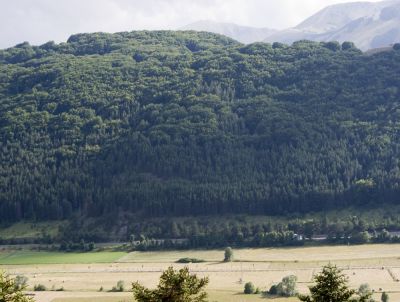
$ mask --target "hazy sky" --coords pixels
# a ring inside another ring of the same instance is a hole
[[[27,40],[32,44],[37,45],[52,40],[58,42],[65,41],[73,33],[102,31],[109,32],[128,31],[140,29],[175,29],[198,20],[209,20],[234,23],[259,27],[267,27],[279,29],[294,26],[309,16],[326,6],[337,3],[354,2],[354,0],[0,0],[0,48],[8,47]],[[375,2],[380,0],[369,0]]]

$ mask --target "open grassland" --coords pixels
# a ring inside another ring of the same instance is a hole
[[[207,288],[210,295],[210,301],[227,301],[248,302],[266,300],[259,295],[241,295],[244,283],[250,281],[262,290],[267,290],[272,284],[276,284],[285,276],[292,274],[298,276],[298,288],[300,292],[306,292],[314,274],[318,273],[322,265],[332,262],[340,266],[349,277],[350,285],[355,288],[364,283],[369,283],[376,292],[386,291],[390,293],[391,301],[400,301],[400,282],[396,281],[400,278],[400,245],[362,245],[354,246],[318,247],[269,249],[241,249],[234,250],[236,262],[222,263],[223,250],[201,251],[141,252],[123,253],[102,252],[96,253],[45,253],[15,252],[8,255],[4,252],[0,256],[1,268],[13,275],[24,275],[29,278],[28,285],[31,290],[35,284],[43,284],[49,289],[65,288],[64,292],[49,291],[36,294],[36,301],[41,302],[73,302],[77,301],[90,302],[103,302],[133,301],[130,293],[107,293],[120,280],[125,281],[125,290],[130,290],[131,282],[138,281],[146,286],[155,287],[162,271],[171,265],[178,269],[186,265],[174,263],[180,258],[185,257],[204,259],[204,263],[188,264],[190,270],[200,276],[208,276],[211,282]],[[273,299],[277,302],[283,301],[290,302],[297,299]],[[104,292],[99,292],[99,287],[103,287]]]
[[[0,254],[0,264],[15,265],[42,264],[72,264],[77,263],[81,264],[90,263],[106,263],[113,262],[121,257],[127,253],[120,252],[102,252],[80,253],[72,253],[50,252],[19,251],[2,251]]]

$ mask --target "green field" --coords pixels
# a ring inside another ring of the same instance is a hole
[[[73,253],[51,252],[18,251],[11,251],[9,252],[0,252],[0,265],[17,265],[40,264],[79,264],[102,263],[110,263],[114,262],[127,254],[124,252],[103,252]]]

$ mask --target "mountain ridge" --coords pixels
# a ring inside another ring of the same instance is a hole
[[[328,6],[318,12],[307,18],[295,27],[279,30],[238,25],[233,23],[225,23],[210,21],[198,21],[183,27],[180,29],[189,30],[207,31],[225,35],[245,44],[264,41],[269,43],[278,42],[289,44],[301,40],[309,40],[321,42],[337,41],[341,43],[348,41],[354,42],[356,46],[365,51],[376,48],[386,47],[400,41],[400,0],[387,0],[379,2],[368,2],[366,1],[336,4]]]
[[[295,27],[278,32],[266,38],[264,41],[269,42],[273,42],[277,41],[290,44],[295,41],[304,39],[323,42],[334,41],[344,42],[347,41],[355,42],[356,46],[365,51],[366,50],[388,46],[400,41],[400,32],[398,29],[400,25],[400,1],[396,0],[390,0],[379,2],[356,2],[332,5],[325,8],[308,18]]]

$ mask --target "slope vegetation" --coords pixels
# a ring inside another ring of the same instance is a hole
[[[350,44],[298,42],[289,47],[276,43],[272,45],[262,43],[245,46],[226,37],[207,33],[181,32],[145,32],[81,34],[70,37],[67,43],[55,44],[50,42],[36,48],[26,43],[0,52],[0,217],[2,221],[69,219],[73,213],[96,217],[127,212],[143,217],[237,214],[273,214],[298,213],[347,207],[399,202],[400,109],[399,105],[400,69],[400,52],[392,50],[368,56],[364,55]]]

